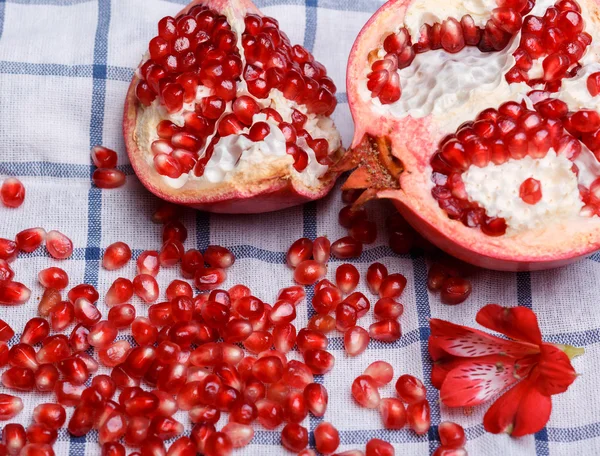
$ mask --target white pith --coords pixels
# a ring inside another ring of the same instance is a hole
[[[183,188],[189,182],[199,189],[208,188],[216,184],[233,182],[237,184],[258,182],[277,177],[289,177],[299,180],[306,188],[316,189],[321,186],[320,179],[327,172],[328,167],[317,162],[314,152],[302,138],[297,141],[298,146],[304,149],[309,157],[309,165],[300,173],[294,167],[294,158],[286,153],[286,146],[283,134],[275,122],[269,121],[271,133],[264,141],[256,143],[239,136],[248,132],[248,127],[238,134],[219,139],[203,176],[196,176],[193,170],[175,179],[159,175],[164,182],[173,188]],[[282,92],[276,89],[272,89],[267,99],[256,99],[246,89],[246,83],[242,78],[237,84],[237,97],[244,95],[250,96],[263,108],[272,108],[278,111],[284,122],[291,123],[291,115],[294,109],[303,113],[308,119],[304,127],[313,139],[326,139],[329,144],[329,152],[333,153],[341,148],[341,137],[333,121],[328,117],[307,112],[306,107],[284,97]],[[148,108],[140,104],[138,110],[137,123],[135,135],[138,148],[145,154],[144,158],[150,167],[154,167],[151,144],[159,139],[156,126],[163,120],[168,120],[179,126],[184,126],[184,114],[189,111],[194,111],[197,104],[204,98],[213,94],[213,90],[199,85],[194,103],[185,103],[181,112],[169,114],[157,98]],[[237,34],[239,52],[244,68],[246,63],[241,38],[245,28],[244,19],[235,11],[227,9],[221,13],[226,16],[232,30]],[[204,146],[198,153],[199,158],[203,157],[213,136],[208,137]],[[232,102],[228,102],[223,116],[232,112]],[[253,122],[265,120],[266,116],[254,116]],[[140,66],[150,58],[147,52]]]
[[[552,148],[546,157],[537,160],[527,156],[520,160],[511,159],[500,165],[490,164],[482,168],[472,166],[462,176],[469,199],[477,203],[486,210],[487,216],[505,218],[508,227],[506,236],[522,231],[551,225],[553,220],[578,216],[583,206],[578,189],[578,180],[571,170],[573,163],[564,156],[557,156]],[[527,204],[521,199],[519,192],[521,184],[530,177],[540,181],[542,190],[542,199],[534,205]]]
[[[491,107],[497,107],[508,101],[525,101],[531,110],[533,105],[526,94],[535,89],[524,83],[509,84],[504,76],[515,64],[513,53],[520,43],[520,31],[502,52],[483,53],[475,47],[467,47],[456,54],[450,54],[442,49],[419,54],[408,68],[398,70],[402,92],[400,100],[384,106],[367,88],[367,77],[371,68],[367,65],[359,90],[359,95],[363,101],[370,103],[375,112],[384,116],[398,118],[429,118],[435,131],[439,132],[440,138],[455,132],[462,123],[474,120],[480,112]],[[507,236],[546,226],[559,218],[566,219],[588,215],[582,208],[578,184],[588,188],[600,175],[600,162],[582,143],[583,151],[574,162],[557,155],[552,149],[544,159],[525,158],[519,161],[511,160],[500,166],[491,164],[482,169],[472,166],[462,176],[469,199],[484,208],[488,216],[505,218],[508,226]],[[382,36],[406,27],[411,34],[413,43],[418,39],[421,25],[442,22],[449,17],[459,18],[470,13],[477,25],[482,26],[497,6],[496,1],[474,0],[439,2],[432,0],[415,0],[408,5],[403,23]],[[593,40],[581,61],[582,67],[575,78],[564,80],[561,90],[551,96],[565,101],[571,110],[592,109],[600,112],[600,96],[592,97],[587,88],[587,79],[590,74],[600,71],[600,23],[590,12],[589,0],[578,0],[586,25],[585,31],[592,35]],[[526,204],[519,196],[519,186],[530,176],[542,181],[542,200],[534,206]],[[557,0],[538,0],[530,15],[543,16],[547,9],[555,4]],[[534,61],[528,77],[535,79],[543,77],[543,58]],[[579,176],[575,175],[572,170],[573,162],[579,169]],[[380,59],[386,55],[382,47],[379,52]]]

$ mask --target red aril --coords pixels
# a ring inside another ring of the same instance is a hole
[[[417,403],[426,400],[426,391],[425,387],[421,381],[412,375],[405,374],[399,377],[396,383],[395,387],[399,397],[405,402],[409,404]]]
[[[139,274],[134,278],[133,283],[133,292],[142,300],[147,303],[155,302],[158,298],[159,292],[159,288],[158,284],[156,280],[153,276],[146,274]]]
[[[125,184],[126,178],[125,174],[121,171],[116,169],[108,168],[98,168],[93,172],[92,177],[92,181],[96,187],[103,189],[112,189],[120,187]]]
[[[0,280],[0,304],[9,305],[19,305],[23,304],[29,300],[31,292],[26,286],[20,283],[6,280]]]
[[[331,248],[331,242],[325,237],[317,237],[313,243],[313,250],[312,255],[314,260],[318,262],[323,264],[327,264],[330,258]]]
[[[389,443],[383,440],[374,438],[368,441],[366,447],[366,456],[394,456],[395,452],[394,447]]]
[[[0,201],[2,201],[3,205],[7,207],[14,208],[20,207],[23,203],[26,193],[25,188],[21,181],[13,177],[9,177],[3,181],[2,185],[0,188]]]
[[[370,376],[374,380],[376,385],[379,387],[386,385],[392,381],[393,377],[393,367],[388,363],[384,361],[375,361],[368,366],[364,371],[363,375]]]
[[[357,356],[366,350],[369,343],[370,339],[369,333],[363,328],[359,326],[355,326],[348,329],[344,334],[344,346],[346,353],[350,356]]]
[[[314,260],[307,260],[300,263],[296,268],[294,272],[294,279],[298,284],[305,285],[311,285],[315,283],[325,275],[327,270],[326,266]]]
[[[46,237],[46,231],[42,228],[29,228],[16,234],[15,241],[19,250],[29,253],[37,249],[44,241]]]
[[[61,290],[67,287],[69,281],[68,276],[66,272],[60,268],[56,267],[51,267],[38,272],[38,279],[41,285],[46,288],[53,288],[59,290]]]
[[[313,416],[321,417],[325,414],[328,402],[328,393],[326,388],[322,385],[315,383],[309,383],[304,390],[304,396],[307,408]]]
[[[384,342],[393,342],[397,340],[401,337],[401,328],[399,322],[395,320],[382,320],[374,323],[370,325],[369,330],[369,334],[372,339],[378,340]]]
[[[363,249],[362,243],[358,241],[353,238],[348,236],[337,240],[331,246],[331,252],[334,257],[341,259],[346,259],[359,257],[362,253]]]
[[[103,257],[102,262],[103,267],[108,270],[115,270],[120,268],[124,266],[131,258],[131,250],[128,245],[123,242],[117,242],[110,245],[105,249]]]
[[[228,249],[224,247],[216,245],[209,245],[204,253],[204,259],[207,264],[214,268],[226,269],[232,266],[235,262],[235,258],[232,252]]]
[[[362,375],[357,377],[352,384],[351,392],[354,399],[361,406],[367,408],[377,408],[380,403],[380,397],[377,384],[373,378],[367,375]]]
[[[382,282],[379,289],[379,296],[382,298],[396,298],[400,296],[403,292],[407,284],[407,281],[406,277],[399,273],[395,273],[387,276]]]
[[[423,435],[427,433],[431,424],[429,401],[425,400],[423,401],[409,404],[407,408],[407,417],[409,426],[417,435]]]
[[[20,342],[23,344],[34,345],[43,341],[49,334],[50,326],[47,320],[38,317],[34,317],[27,322],[25,326],[21,335]]]
[[[298,424],[294,423],[289,423],[281,430],[281,445],[289,451],[298,452],[304,449],[308,444],[308,431],[303,427]]]
[[[0,259],[6,261],[10,263],[16,259],[19,250],[17,244],[13,241],[8,239],[0,238]]]
[[[453,422],[445,421],[438,425],[438,431],[440,439],[442,446],[448,449],[457,449],[462,448],[466,444],[466,440],[465,433],[463,427]]]
[[[72,255],[73,251],[73,244],[71,240],[65,235],[57,231],[53,230],[48,232],[46,236],[46,247],[49,253],[53,258],[58,259],[64,259],[68,258]]]
[[[348,294],[354,290],[358,284],[360,277],[360,275],[356,267],[350,264],[341,264],[336,270],[336,283],[338,287],[344,294]]]
[[[381,400],[379,407],[379,409],[382,419],[383,425],[385,429],[392,429],[396,430],[401,429],[405,426],[407,418],[406,417],[406,410],[404,404],[399,399],[391,398],[386,398]]]
[[[441,287],[441,298],[443,303],[451,305],[459,304],[465,301],[470,296],[472,289],[471,283],[466,279],[455,277],[451,277],[444,280]]]
[[[378,294],[381,286],[384,280],[388,275],[388,270],[383,264],[379,263],[374,263],[370,265],[367,271],[366,279],[370,289],[373,294]]]
[[[311,259],[313,252],[313,243],[310,239],[306,238],[301,238],[294,242],[290,247],[287,252],[286,257],[287,263],[290,267],[295,268],[304,261]]]
[[[118,157],[115,151],[100,145],[96,145],[91,150],[91,158],[94,165],[99,168],[115,168],[117,164]]]
[[[19,397],[6,394],[0,394],[0,420],[6,421],[12,418],[20,413],[23,408],[23,404],[21,399]],[[34,418],[35,416],[35,410],[34,412]]]
[[[340,443],[340,438],[337,430],[330,422],[322,422],[314,429],[315,447],[320,453],[327,454],[334,453]]]

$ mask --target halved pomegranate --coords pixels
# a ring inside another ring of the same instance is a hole
[[[322,197],[332,188],[337,174],[330,169],[343,152],[340,137],[330,116],[336,107],[335,86],[322,65],[302,46],[292,44],[275,19],[263,16],[249,0],[195,0],[175,17],[165,17],[158,23],[158,35],[150,41],[149,48],[132,81],[125,104],[124,131],[126,145],[133,168],[144,185],[157,196],[172,202],[214,212],[231,213],[260,213],[285,208]]]
[[[366,189],[357,204],[373,198],[390,198],[404,218],[433,243],[460,259],[484,267],[502,270],[544,269],[568,264],[600,248],[600,101],[600,64],[598,60],[600,37],[600,2],[596,0],[510,0],[468,1],[392,0],[385,4],[363,28],[352,49],[347,76],[348,97],[356,127],[352,150],[339,164],[338,171],[359,167],[346,182],[344,189]]]

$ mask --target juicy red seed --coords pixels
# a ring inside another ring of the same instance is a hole
[[[388,274],[388,270],[383,264],[379,263],[375,263],[370,265],[367,271],[366,279],[370,289],[374,294],[378,294],[382,283],[387,278]]]
[[[18,282],[11,281],[5,280],[0,280],[0,304],[11,305],[19,305],[24,303],[28,301],[31,294],[31,291],[24,285]]]
[[[290,267],[295,268],[302,262],[310,259],[312,255],[313,251],[313,243],[310,239],[306,238],[301,238],[296,241],[292,244],[288,250],[286,257],[287,263]]]
[[[18,249],[17,245],[14,241],[7,239],[0,238],[0,259],[1,259],[10,263],[16,259],[18,253]]]
[[[402,429],[406,423],[406,410],[404,404],[399,399],[391,398],[381,399],[379,409],[383,424],[385,429]]]
[[[334,426],[327,422],[322,422],[314,429],[315,446],[318,451],[324,454],[331,454],[337,449],[340,443],[340,439],[338,431]]]
[[[447,421],[441,422],[438,427],[438,431],[440,439],[441,446],[451,449],[458,449],[463,447],[466,443],[466,438],[465,433],[463,427],[455,423]]]
[[[41,285],[45,288],[53,288],[58,290],[62,290],[68,286],[68,276],[66,272],[60,268],[56,267],[51,267],[38,272],[38,279]]]
[[[360,277],[360,275],[356,267],[350,264],[343,264],[338,267],[336,271],[336,283],[338,287],[342,292],[346,294],[351,292],[355,289],[358,284]]]
[[[121,171],[116,169],[98,168],[93,172],[92,179],[93,182],[96,187],[104,189],[112,189],[120,187],[125,184],[126,178],[125,174]]]
[[[380,397],[377,384],[373,378],[367,375],[361,375],[354,380],[351,388],[352,396],[359,405],[366,408],[378,408],[380,401]]]
[[[356,220],[352,225],[350,229],[350,234],[352,238],[361,243],[366,244],[370,244],[376,241],[377,235],[377,228],[375,223],[371,221],[367,220]]]
[[[380,439],[375,438],[368,441],[366,445],[366,456],[394,456],[395,452],[394,447],[389,443],[385,441]]]
[[[341,209],[339,213],[338,220],[340,225],[346,228],[351,228],[352,225],[358,221],[366,219],[367,214],[365,209],[355,209],[350,205]]]
[[[313,243],[313,259],[320,263],[325,264],[329,261],[331,248],[331,244],[329,240],[325,237],[317,237]]]
[[[356,356],[360,354],[365,351],[367,347],[370,340],[369,333],[363,328],[359,326],[355,326],[348,329],[344,334],[344,347],[349,356]]]
[[[443,303],[451,305],[459,304],[465,301],[470,296],[472,289],[471,283],[466,279],[455,277],[450,277],[443,282],[441,289],[441,298]]]
[[[325,275],[327,270],[326,266],[314,260],[306,260],[299,263],[294,272],[294,280],[298,283],[302,285],[312,285]]]
[[[118,157],[115,151],[102,146],[94,146],[91,151],[91,155],[92,161],[95,166],[99,168],[116,168],[117,164]]]
[[[331,247],[331,253],[337,258],[341,259],[354,258],[358,257],[362,254],[363,248],[363,244],[360,242],[349,236],[340,239],[334,242]]]
[[[68,237],[61,233],[57,231],[49,231],[46,236],[46,247],[49,253],[53,258],[58,259],[64,259],[70,257],[73,251],[73,246],[72,242]]]
[[[425,400],[420,402],[409,404],[407,408],[407,413],[408,423],[411,429],[418,435],[423,435],[427,433],[430,427],[431,422],[429,401]]]
[[[363,374],[371,377],[375,382],[378,387],[386,385],[392,381],[393,377],[393,367],[389,363],[382,361],[375,361],[368,366],[365,370]]]
[[[115,270],[120,268],[124,266],[130,260],[132,255],[131,250],[127,244],[123,242],[117,242],[108,246],[105,251],[103,256],[102,263],[103,267],[108,270]]]
[[[216,245],[209,245],[204,253],[204,259],[207,264],[214,268],[226,269],[232,266],[235,261],[235,257],[232,252],[228,249],[224,247]]]
[[[46,231],[42,228],[31,228],[22,231],[17,234],[15,238],[15,241],[19,249],[23,251],[28,253],[32,252],[38,248],[44,241],[46,236]]]
[[[21,337],[20,342],[24,344],[34,345],[41,342],[48,336],[50,329],[48,321],[42,318],[36,317],[28,321],[25,326],[22,333]]]
[[[8,177],[2,184],[0,188],[0,202],[1,200],[5,207],[16,208],[22,205],[25,198],[26,191],[24,185],[17,179],[13,177]]]
[[[401,337],[401,328],[399,322],[395,320],[391,320],[382,320],[374,323],[370,325],[369,330],[369,334],[372,339],[378,340],[384,342],[393,342],[397,340]]]
[[[113,283],[107,292],[105,299],[105,302],[108,307],[111,307],[115,305],[122,304],[130,300],[133,295],[133,286],[132,282],[128,279],[124,278],[117,278]]]
[[[405,374],[398,378],[395,387],[398,395],[405,403],[412,404],[424,401],[426,398],[426,389],[422,382],[414,376]]]
[[[520,197],[524,202],[528,204],[533,205],[537,204],[542,198],[542,192],[541,183],[537,180],[532,178],[528,178],[521,184],[519,192]]]

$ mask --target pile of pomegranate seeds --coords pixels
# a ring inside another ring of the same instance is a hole
[[[503,2],[503,6],[492,10],[491,17],[484,28],[477,27],[471,15],[466,15],[461,18],[449,18],[442,23],[424,24],[421,28],[419,37],[411,37],[409,31],[404,27],[397,32],[386,36],[382,46],[385,54],[384,58],[379,58],[380,50],[375,50],[371,53],[373,61],[368,78],[367,87],[371,93],[373,98],[377,98],[382,104],[390,104],[400,100],[402,91],[398,70],[409,67],[413,62],[417,54],[442,49],[449,53],[458,53],[467,46],[476,46],[483,52],[496,52],[505,49],[511,39],[520,31],[523,24],[523,17],[530,12],[534,5],[534,1],[513,0]]]
[[[94,146],[91,151],[91,158],[93,163],[97,168],[92,175],[92,180],[95,186],[99,188],[108,189],[117,188],[124,185],[126,177],[122,171],[116,169],[118,158],[116,152],[103,146]]]
[[[21,181],[14,177],[10,177],[4,180],[0,188],[0,200],[4,206],[12,208],[16,208],[22,205],[24,201],[26,192],[24,186]]]
[[[139,68],[136,95],[141,104],[148,107],[157,99],[170,115],[183,111],[184,125],[178,125],[166,119],[157,126],[158,139],[151,144],[155,169],[162,175],[175,178],[191,171],[197,176],[202,176],[220,138],[242,134],[254,142],[263,141],[270,133],[270,124],[263,121],[254,122],[254,116],[262,113],[282,131],[286,141],[287,153],[293,156],[295,169],[301,173],[308,165],[308,155],[302,147],[304,143],[314,150],[319,164],[331,164],[327,139],[314,138],[304,129],[308,116],[294,108],[291,115],[291,122],[285,122],[280,113],[269,107],[268,99],[272,90],[278,90],[286,99],[304,106],[309,114],[329,116],[336,108],[335,85],[322,65],[302,46],[293,46],[274,18],[248,14],[244,19],[244,29],[240,38],[226,17],[204,6],[198,5],[176,18],[166,17],[158,23],[158,35],[149,43],[149,59]],[[244,55],[240,56],[240,45]]]

